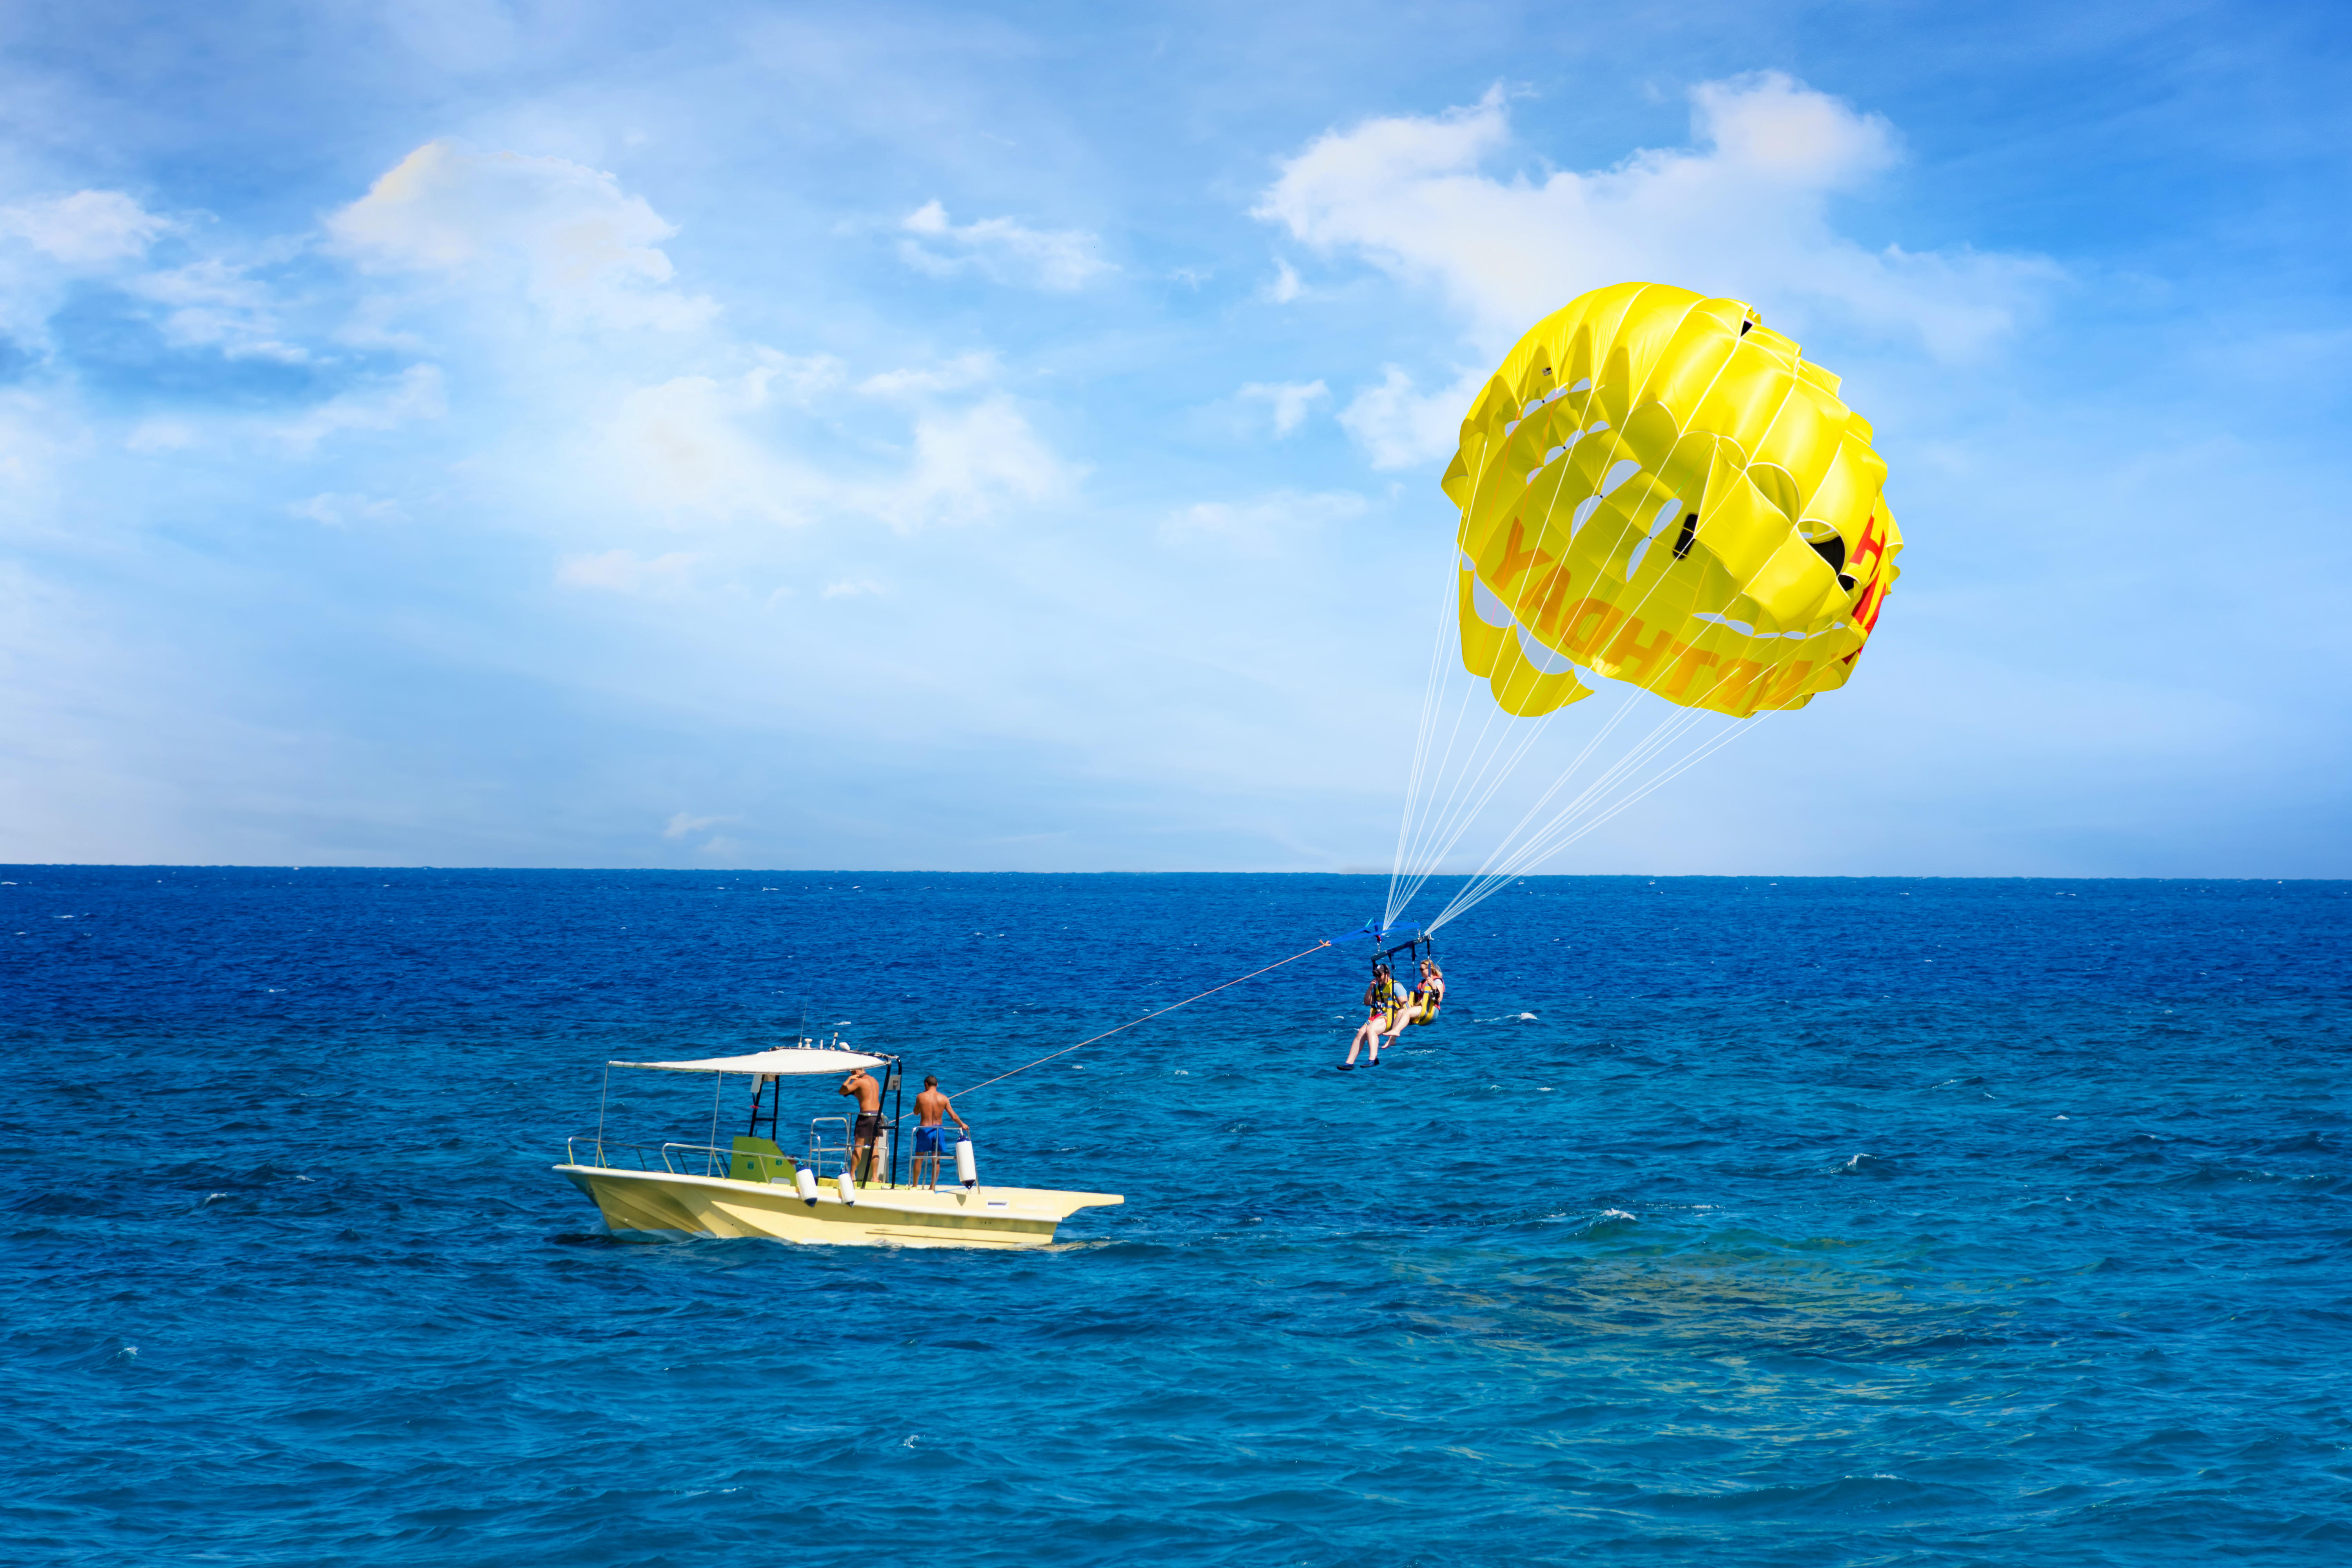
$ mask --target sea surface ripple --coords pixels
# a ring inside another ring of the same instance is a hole
[[[1357,1018],[1363,943],[1314,955],[964,1100],[988,1181],[1124,1192],[1126,1206],[1082,1212],[1049,1252],[996,1255],[614,1235],[551,1164],[597,1118],[604,1061],[752,1049],[811,1025],[967,1085],[1294,952],[1378,909],[1380,878],[19,868],[0,874],[0,1041],[5,1041],[5,1555],[11,1563],[479,1564],[1706,1563],[1710,1565],[2340,1563],[2352,1560],[2352,1131],[2345,1087],[2352,883],[1537,878],[1444,931],[1450,1006],[1378,1071],[1332,1072]],[[713,1124],[708,1080],[618,1071],[605,1112],[616,1135],[702,1139]]]

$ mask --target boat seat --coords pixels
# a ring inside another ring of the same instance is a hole
[[[783,1154],[776,1143],[768,1139],[751,1136],[735,1136],[732,1141],[732,1150],[729,1172],[730,1179],[766,1184],[780,1180],[789,1184],[796,1175],[797,1163],[793,1157]]]

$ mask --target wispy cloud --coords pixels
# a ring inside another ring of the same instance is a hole
[[[465,276],[516,266],[523,270],[530,297],[564,324],[680,330],[706,323],[717,309],[711,300],[672,289],[673,265],[657,243],[677,232],[642,198],[624,192],[614,174],[560,158],[467,151],[448,141],[437,141],[415,149],[377,181],[365,196],[332,216],[327,226],[337,243],[362,266],[381,271]]]
[[[1010,217],[985,218],[961,226],[951,223],[942,205],[934,199],[901,221],[900,255],[911,267],[941,278],[971,268],[1001,283],[1024,285],[1054,291],[1074,291],[1117,269],[1102,256],[1099,238],[1088,230],[1038,230]]]
[[[443,375],[437,364],[417,364],[390,377],[376,379],[336,396],[275,427],[274,434],[290,447],[306,450],[328,437],[346,431],[388,431],[417,421],[440,419],[446,412]]]
[[[1638,152],[1607,171],[1553,173],[1538,181],[1493,176],[1483,170],[1512,140],[1508,113],[1499,88],[1475,105],[1432,117],[1384,117],[1322,135],[1288,161],[1254,211],[1299,241],[1328,251],[1355,251],[1400,279],[1433,283],[1464,311],[1481,349],[1496,353],[1536,320],[1586,289],[1628,279],[1659,278],[1911,339],[1942,358],[1966,357],[2010,333],[2032,312],[2060,270],[2043,258],[1958,249],[1924,252],[1867,247],[1835,232],[1828,214],[1832,197],[1861,189],[1900,160],[1900,142],[1886,121],[1773,71],[1706,83],[1692,90],[1694,149]]]
[[[993,353],[967,353],[931,366],[905,368],[873,374],[858,384],[857,390],[868,395],[895,398],[933,395],[959,391],[987,384],[995,378],[1000,368],[997,357]]]
[[[160,237],[175,227],[173,222],[145,210],[136,199],[118,191],[85,190],[67,195],[0,206],[0,234],[17,237],[55,260],[76,265],[103,264],[139,258]]]
[[[1375,470],[1395,470],[1416,466],[1453,451],[1458,443],[1461,422],[1487,374],[1473,368],[1451,384],[1431,393],[1418,390],[1411,374],[1397,364],[1384,365],[1382,381],[1359,392],[1339,416],[1340,425],[1363,449]]]
[[[566,558],[559,565],[555,578],[561,585],[632,595],[676,593],[688,586],[692,568],[705,558],[698,552],[673,552],[644,559],[625,549],[616,549],[600,553]]]
[[[1284,489],[1242,501],[1204,501],[1180,508],[1164,518],[1159,530],[1163,542],[1180,546],[1211,546],[1223,552],[1265,557],[1328,529],[1363,517],[1370,508],[1364,497],[1348,492],[1301,493]]]
[[[359,494],[323,493],[289,507],[289,513],[335,529],[347,529],[366,524],[392,524],[408,521],[408,514],[396,500]]]
[[[1277,437],[1290,435],[1304,422],[1312,407],[1328,398],[1328,387],[1322,379],[1303,383],[1252,383],[1244,384],[1237,395],[1244,400],[1269,404],[1274,429]]]

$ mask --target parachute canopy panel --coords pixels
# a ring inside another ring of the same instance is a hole
[[[1629,282],[1589,292],[1536,325],[1507,355],[1463,422],[1458,453],[1441,482],[1461,511],[1458,618],[1463,662],[1508,713],[1538,716],[1590,695],[1576,668],[1639,685],[1677,704],[1738,716],[1800,706],[1844,682],[1878,618],[1903,542],[1883,496],[1886,467],[1872,447],[1872,426],[1839,399],[1840,379],[1804,360],[1797,343],[1763,327],[1753,306],[1662,285]]]

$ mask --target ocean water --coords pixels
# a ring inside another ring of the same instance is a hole
[[[749,1049],[811,1023],[966,1085],[1309,945],[1377,910],[1381,879],[1305,876],[988,876],[16,868],[0,872],[0,1142],[5,1144],[0,1555],[12,1564],[2152,1564],[2352,1562],[2352,1100],[2345,1090],[2352,883],[1543,879],[1520,883],[1443,932],[1449,1008],[1379,1071],[1332,1072],[1356,1019],[1362,944],[1311,957],[963,1100],[987,1180],[1123,1192],[1125,1207],[1081,1212],[1052,1251],[1002,1256],[614,1235],[551,1164],[596,1116],[604,1060]],[[707,1081],[618,1072],[608,1113],[616,1134],[702,1138],[713,1114]]]

